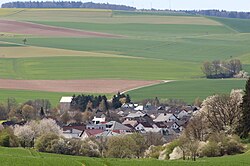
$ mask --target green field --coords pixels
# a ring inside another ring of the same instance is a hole
[[[15,98],[18,103],[23,103],[31,99],[46,99],[50,100],[50,101],[53,106],[57,106],[57,105],[59,102],[61,97],[64,96],[72,96],[72,93],[63,93],[57,92],[59,93],[53,92],[49,92],[35,91],[17,90],[10,90],[0,89],[0,95],[1,93],[0,100],[0,101],[5,102],[7,102],[7,99],[10,98]]]
[[[119,38],[75,37],[61,37],[42,36],[20,35],[13,34],[0,36],[0,78],[11,79],[36,79],[40,80],[45,79],[59,80],[80,79],[118,79],[141,80],[177,80],[173,82],[135,90],[130,92],[132,98],[136,101],[146,98],[153,98],[157,96],[161,98],[178,98],[190,103],[197,97],[203,98],[215,93],[229,93],[232,88],[244,88],[244,80],[206,80],[201,70],[202,63],[205,61],[220,60],[228,60],[234,58],[240,59],[243,64],[243,69],[250,72],[250,35],[249,30],[250,20],[215,18],[196,16],[191,16],[173,13],[156,13],[126,12],[105,10],[85,9],[0,9],[0,19],[10,19],[73,29],[109,33],[123,36]],[[54,104],[59,100],[60,93],[15,91],[9,90],[1,90],[1,94],[0,99],[4,99],[8,96],[13,95],[22,101],[27,98],[47,98],[48,95]],[[27,38],[27,44],[29,47],[23,45],[23,38]],[[9,32],[0,32],[6,34]],[[24,98],[21,96],[29,96]]]
[[[37,91],[19,90],[10,90],[0,89],[0,101],[2,101],[4,102],[8,100],[8,98],[15,98],[18,103],[23,103],[31,99],[47,99],[51,102],[52,106],[56,107],[58,104],[62,96],[71,96],[76,93],[62,92],[51,92]],[[105,95],[109,98],[112,96],[109,94],[88,94],[91,95]],[[81,94],[81,92],[80,92],[77,94]]]
[[[80,57],[43,57],[39,58],[16,58],[8,59],[10,58],[0,59],[0,78],[23,79],[47,79],[51,80],[70,79],[91,79],[106,78],[123,79],[146,80],[154,80],[177,79],[181,79],[193,77],[198,77],[202,75],[198,66],[196,68],[196,63],[189,62],[173,61],[165,61],[149,59],[142,59],[120,58],[108,58],[88,57],[84,58]],[[180,66],[177,70],[176,66]]]
[[[120,166],[156,166],[154,165],[161,166],[248,166],[250,163],[250,153],[248,152],[244,154],[239,155],[222,157],[218,158],[201,158],[194,162],[192,161],[163,161],[152,159],[116,159],[94,158],[71,156],[62,155],[43,153],[39,153],[32,149],[12,148],[6,148],[0,147],[0,159],[1,165],[8,166],[25,166],[29,165],[36,166],[42,166],[46,165],[55,166],[69,166],[67,165],[76,166],[84,166],[82,165],[89,166],[115,166],[119,165]]]
[[[189,103],[190,105],[198,96],[200,99],[204,99],[208,96],[215,94],[220,94],[229,93],[233,89],[243,89],[246,81],[244,80],[207,80],[203,79],[205,80],[196,80],[178,81],[166,83],[159,85],[152,86],[143,88],[129,92],[129,95],[132,96],[135,101],[139,101],[144,99],[147,98],[152,98],[153,96],[158,97],[162,99],[180,99]]]
[[[250,29],[248,28],[250,25],[250,20],[248,19],[240,19],[224,18],[213,18],[215,17],[211,18],[216,21],[220,22],[225,25],[241,33],[249,33],[250,31]]]

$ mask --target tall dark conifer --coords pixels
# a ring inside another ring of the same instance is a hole
[[[246,84],[245,91],[245,95],[243,96],[242,111],[242,118],[240,119],[240,123],[238,128],[237,131],[240,137],[243,138],[247,138],[249,134],[250,130],[250,78],[249,78]]]
[[[43,118],[45,117],[45,113],[43,107],[41,107],[40,112],[40,117]]]

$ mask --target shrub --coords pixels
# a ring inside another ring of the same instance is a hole
[[[239,142],[237,140],[231,139],[231,141],[230,139],[224,147],[225,151],[225,153],[228,155],[232,155],[236,154],[243,153],[244,149],[243,145]]]
[[[67,144],[65,140],[61,138],[57,139],[55,139],[51,141],[51,150],[53,153],[62,154],[68,154],[69,152],[67,146]]]
[[[86,141],[82,142],[80,152],[81,155],[91,157],[99,157],[101,156],[98,145],[92,141],[90,140],[88,141]]]
[[[108,149],[107,153],[109,157],[120,158],[131,158],[135,156],[136,154],[135,147],[136,149],[136,142],[129,136],[116,136],[118,137],[113,136],[115,137],[110,137],[108,140],[108,145],[107,143]]]
[[[45,134],[39,137],[38,138],[35,142],[35,147],[38,151],[43,152],[51,152],[49,153],[53,152],[53,146],[52,146],[55,141],[53,140],[58,140],[59,138],[59,136],[55,134],[51,133],[47,133],[49,134]]]
[[[250,142],[250,132],[247,137],[242,139],[241,142],[244,144],[249,144]]]
[[[227,155],[232,155],[236,154],[243,153],[244,149],[243,144],[240,143],[240,141],[239,137],[235,136],[229,136],[227,137],[222,135],[220,139],[217,137],[218,138],[217,141],[211,140],[209,142],[203,149],[202,151],[202,155],[209,157],[213,157]]]
[[[29,125],[20,126],[16,125],[14,129],[14,133],[18,138],[21,146],[25,148],[26,147],[33,147],[34,145],[34,139],[35,133],[34,133]]]
[[[202,151],[202,156],[213,157],[220,156],[220,149],[217,143],[212,141],[211,141],[206,145],[205,145]]]
[[[82,141],[78,139],[69,139],[67,142],[67,146],[68,154],[73,155],[80,155],[81,145],[82,147]]]
[[[146,149],[145,156],[146,157],[158,159],[162,150],[163,150],[163,146],[156,146],[152,145],[152,147],[151,145],[147,151]]]
[[[172,153],[175,148],[175,147],[179,146],[179,144],[178,140],[175,140],[171,142],[172,143],[167,144],[166,149],[166,159],[169,159],[171,157],[169,155]]]
[[[7,129],[3,129],[0,133],[0,146],[9,147],[17,147],[19,145],[17,137],[14,134],[12,128],[5,128]]]
[[[10,135],[6,132],[1,132],[0,137],[0,146],[9,147],[10,147],[9,136]]]

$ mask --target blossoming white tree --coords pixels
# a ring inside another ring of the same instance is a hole
[[[58,126],[54,120],[50,119],[43,119],[40,121],[32,121],[23,126],[20,126],[16,125],[14,129],[14,134],[18,137],[22,147],[32,147],[34,144],[34,140],[39,137],[45,134],[52,133],[52,134],[61,135],[61,131],[59,126]]]

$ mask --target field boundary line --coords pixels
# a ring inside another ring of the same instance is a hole
[[[14,20],[17,22],[21,23],[25,23],[35,25],[41,26],[45,27],[58,28],[69,30],[80,32],[92,33],[96,33],[96,35],[109,35],[110,37],[103,37],[106,38],[123,38],[127,36],[114,34],[101,32],[95,31],[91,31],[78,29],[63,27],[59,26],[55,26],[43,24],[35,23],[31,21],[24,21]],[[112,35],[114,37],[111,37]],[[95,37],[95,36],[91,36],[94,37]],[[11,21],[13,21],[12,19]],[[99,36],[96,36],[97,37]]]
[[[161,82],[157,83],[153,83],[148,85],[136,87],[136,88],[129,89],[122,92],[120,93],[122,94],[135,90],[137,90],[143,88],[150,87],[156,85],[164,84],[176,81],[174,80],[161,80]]]

